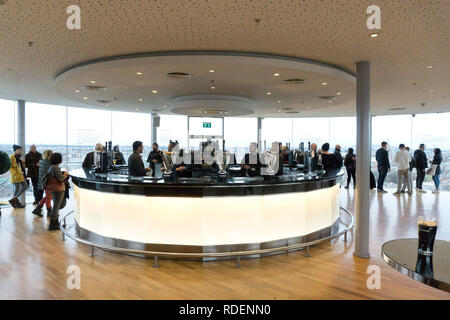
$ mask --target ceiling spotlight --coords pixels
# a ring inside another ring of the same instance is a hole
[[[432,69],[432,65],[430,65],[426,67],[428,69]]]
[[[210,69],[209,71],[210,73],[214,73],[216,71],[214,69]]]
[[[283,102],[279,100],[278,103],[281,104]]]
[[[136,108],[135,111],[138,111],[140,109]]]
[[[431,93],[433,93],[435,91],[432,89],[428,91]]]
[[[270,95],[271,95],[271,92],[268,92],[265,94]]]
[[[325,86],[326,84],[327,86],[327,82],[322,82],[321,85]]]
[[[164,105],[163,108],[167,108],[167,105]]]
[[[76,93],[79,93],[81,91],[79,90],[75,90]]]
[[[280,76],[280,73],[274,73],[273,75],[276,77]]]
[[[306,109],[310,110],[312,108],[308,106]]]
[[[337,92],[336,96],[337,95],[342,95],[342,93],[341,92]]]
[[[153,91],[151,92],[155,94],[159,92],[156,90],[152,90]]]
[[[87,100],[89,98],[87,97],[83,97],[84,100]]]
[[[93,80],[89,82],[92,84],[95,84],[97,82]]]
[[[379,33],[374,33],[370,34],[371,39],[372,38],[374,38],[378,37]]]
[[[215,88],[214,80],[211,80],[210,85],[210,89],[214,90]]]
[[[144,99],[142,98],[138,98],[138,100],[142,102]]]
[[[143,73],[141,72],[136,72],[136,75],[143,75]]]

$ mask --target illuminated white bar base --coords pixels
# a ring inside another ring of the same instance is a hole
[[[75,202],[75,220],[81,228],[105,237],[143,243],[206,246],[217,245],[258,243],[302,236],[306,235],[331,226],[339,218],[339,184],[332,187],[311,191],[258,196],[230,196],[197,198],[175,197],[152,197],[95,191],[74,186]]]

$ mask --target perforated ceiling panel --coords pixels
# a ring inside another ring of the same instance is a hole
[[[354,72],[356,61],[369,60],[372,64],[372,105],[375,114],[412,113],[450,110],[450,0],[413,0],[365,1],[361,0],[315,1],[262,0],[258,1],[197,0],[139,1],[17,1],[9,0],[0,7],[0,99],[19,99],[56,104],[77,104],[57,94],[54,88],[54,77],[71,65],[102,57],[141,52],[180,50],[211,50],[257,52],[308,58],[333,64]],[[370,31],[366,27],[366,7],[372,4],[380,5],[382,12],[382,28],[377,38],[369,38]],[[67,30],[66,25],[66,5],[80,4],[82,16],[81,30]],[[354,113],[354,100],[346,105],[302,112],[299,116],[318,115],[341,115]],[[393,107],[406,107],[404,111],[388,111]],[[79,106],[87,106],[80,101]]]

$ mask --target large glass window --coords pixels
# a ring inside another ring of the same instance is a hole
[[[288,143],[292,144],[294,132],[293,131],[293,118],[266,118],[262,120],[262,148],[259,149],[270,149],[272,142],[280,142],[284,145]]]
[[[66,117],[67,107],[33,103],[26,103],[26,112],[25,117],[26,129],[25,134],[26,148],[25,152],[28,152],[30,144],[35,144],[39,152],[49,149],[55,152],[61,153],[63,157],[63,167],[68,165],[67,160]]]
[[[112,114],[112,139],[113,145],[119,145],[120,150],[123,154],[126,161],[127,161],[128,157],[132,152],[132,145],[134,141],[139,140],[143,142],[144,148],[143,156],[145,164],[146,158],[151,149],[151,143],[152,139],[151,134],[151,114],[122,112],[113,112]]]
[[[15,141],[15,126],[16,122],[15,115],[15,102],[8,100],[0,100],[0,112],[1,116],[0,129],[0,150],[5,152],[8,154],[12,154],[12,146]]]
[[[224,130],[225,148],[236,155],[236,161],[240,163],[243,157],[249,150],[249,146],[251,142],[257,142],[257,118],[247,118],[225,117],[224,120]]]
[[[68,138],[68,158],[69,170],[81,167],[82,162],[87,153],[93,151],[95,144],[100,143],[105,144],[105,142],[111,140],[111,111],[69,107],[67,112],[68,120],[67,132]]]
[[[331,143],[330,140],[330,133],[329,118],[294,118],[293,121],[293,138],[294,136],[293,147],[295,148],[299,148],[299,144],[304,141],[305,149],[309,148],[308,147],[308,142],[317,144],[319,149],[323,143],[327,142]]]
[[[182,115],[181,115],[160,115],[160,125],[157,131],[157,141],[159,145],[161,150],[166,150],[170,140],[177,141],[179,142],[180,148],[187,149],[188,143],[187,117]]]

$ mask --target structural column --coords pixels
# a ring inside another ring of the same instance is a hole
[[[160,123],[160,117],[155,113],[151,113],[151,117],[152,139],[152,143],[157,143],[157,128],[159,127]]]
[[[257,119],[257,139],[258,147],[260,152],[263,151],[262,140],[262,119],[263,118],[259,117]]]
[[[362,258],[370,258],[369,247],[369,209],[370,177],[371,145],[371,125],[370,102],[370,61],[357,62],[357,95],[356,104],[357,136],[356,179],[356,189],[355,193],[356,203],[355,245],[354,256]]]
[[[24,158],[26,153],[25,136],[25,129],[26,131],[25,122],[25,101],[23,100],[17,100],[16,109],[16,116],[17,114],[16,121],[16,144],[20,145],[22,148],[22,157]],[[25,202],[25,193],[20,196],[19,200],[23,205]]]

